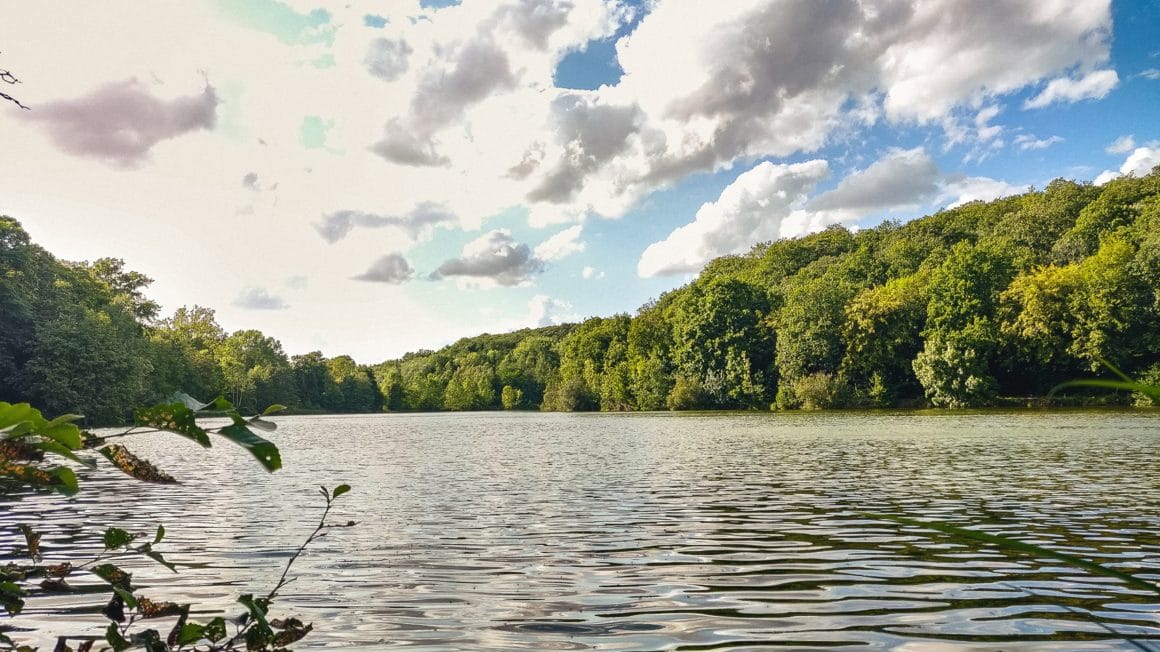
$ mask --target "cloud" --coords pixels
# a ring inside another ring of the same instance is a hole
[[[1152,81],[1160,80],[1160,69],[1151,68],[1141,71],[1138,75]]]
[[[1126,159],[1117,172],[1116,171],[1106,170],[1096,177],[1094,185],[1102,185],[1116,178],[1127,175],[1142,176],[1149,174],[1154,167],[1160,164],[1160,142],[1149,142],[1146,146],[1136,148]]]
[[[792,165],[764,162],[737,177],[735,181],[723,190],[717,201],[703,204],[697,212],[693,222],[678,228],[664,240],[650,245],[643,253],[638,263],[638,274],[643,277],[694,272],[715,257],[747,251],[755,242],[776,239],[788,234],[787,223],[795,212],[799,212],[809,192],[831,173],[825,160],[814,160]]]
[[[242,183],[242,187],[252,190],[259,190],[258,181],[259,177],[257,173],[253,172],[248,172],[243,176]]]
[[[1021,151],[1036,150],[1046,149],[1052,145],[1064,141],[1062,137],[1056,136],[1052,136],[1042,139],[1036,139],[1035,137],[1025,134],[1021,134],[1015,138],[1015,142],[1019,147]]]
[[[894,150],[864,170],[855,172],[843,179],[835,189],[822,194],[811,200],[805,207],[812,211],[830,211],[859,214],[902,206],[916,206],[935,195],[938,189],[937,184],[940,174],[934,161],[922,147],[909,150]]]
[[[563,230],[547,239],[535,248],[534,253],[535,257],[545,262],[558,260],[575,253],[583,252],[587,244],[579,239],[583,231],[581,224]]]
[[[815,232],[833,224],[855,224],[860,220],[890,211],[915,210],[936,202],[952,202],[952,206],[978,199],[987,200],[1023,191],[1016,187],[989,178],[943,175],[923,148],[907,150],[893,150],[866,168],[849,173],[834,189],[809,198],[817,184],[830,175],[827,161],[818,160],[792,165],[777,165],[765,162],[742,174],[722,192],[717,201],[702,205],[693,222],[677,228],[665,239],[646,248],[638,263],[638,274],[643,277],[697,272],[713,258],[746,252],[756,243]]]
[[[491,231],[464,246],[461,257],[445,261],[430,277],[434,280],[450,277],[462,277],[478,281],[485,285],[517,286],[530,283],[531,277],[543,271],[544,263],[533,255],[531,248],[526,244],[515,242],[508,230],[501,229]]]
[[[280,297],[272,294],[262,288],[250,286],[243,289],[232,302],[233,305],[240,308],[251,310],[282,310],[289,307],[287,303]]]
[[[403,256],[397,253],[393,253],[384,256],[374,262],[368,270],[360,275],[352,277],[356,280],[394,284],[401,284],[411,279],[414,273],[413,269]]]
[[[1119,79],[1116,71],[1109,69],[1092,71],[1079,79],[1065,77],[1051,80],[1041,93],[1024,102],[1023,109],[1030,109],[1042,108],[1056,102],[1075,102],[1087,99],[1101,99],[1118,85]]]
[[[581,276],[587,280],[598,280],[605,277],[605,273],[596,269],[596,268],[590,266],[586,266],[582,269]]]
[[[544,295],[536,295],[529,300],[529,310],[528,321],[534,327],[544,327],[576,320],[572,304]]]
[[[84,96],[37,105],[36,111],[22,112],[24,119],[41,125],[59,149],[69,154],[95,158],[128,168],[142,162],[157,143],[197,130],[213,128],[218,98],[214,87],[207,84],[201,94],[165,100],[154,97],[148,88],[134,79],[105,84]]]
[[[371,149],[388,161],[403,165],[426,166],[446,165],[450,162],[448,158],[438,153],[434,137],[439,130],[461,118],[468,107],[483,100],[497,90],[511,88],[515,83],[506,53],[487,37],[481,36],[459,48],[439,65],[428,69],[420,81],[407,115],[388,122],[382,139]]]
[[[412,47],[405,41],[396,39],[384,38],[377,38],[370,43],[364,63],[368,71],[374,76],[385,81],[394,81],[403,75],[408,67],[408,60],[413,51]]]
[[[964,175],[951,175],[943,180],[937,201],[945,204],[946,208],[953,208],[974,201],[989,201],[999,198],[1024,193],[1026,189],[997,180],[986,177],[968,177]]]
[[[358,211],[344,210],[325,215],[321,222],[314,224],[315,229],[327,242],[332,244],[346,237],[356,227],[372,228],[395,227],[405,231],[412,240],[417,239],[437,226],[455,224],[458,218],[443,206],[427,201],[416,206],[404,215],[380,215]]]
[[[529,200],[559,203],[571,200],[583,185],[585,177],[627,149],[629,137],[637,131],[642,117],[638,107],[605,105],[592,95],[572,92],[563,94],[552,103],[553,130],[557,137],[561,154],[556,164],[527,195]]]
[[[1105,148],[1105,152],[1109,154],[1125,154],[1133,150],[1136,145],[1133,135],[1130,134],[1119,137]]]

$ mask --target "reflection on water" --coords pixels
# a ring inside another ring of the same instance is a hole
[[[338,503],[338,517],[359,520],[358,528],[333,531],[298,562],[298,579],[283,590],[282,611],[314,622],[317,630],[298,647],[351,646],[421,650],[734,650],[820,648],[918,650],[1001,649],[1082,650],[1160,650],[1160,597],[1045,559],[1035,559],[864,516],[865,512],[887,512],[984,528],[1160,581],[1160,418],[1156,414],[1086,413],[1011,414],[633,415],[485,414],[283,418],[277,436],[286,467],[272,476],[225,441],[208,453],[173,435],[140,442],[137,449],[183,480],[180,486],[142,485],[102,472],[91,474],[75,502],[42,496],[0,503],[0,521],[25,522],[44,532],[47,552],[86,545],[69,526],[82,521],[92,531],[110,523],[149,533],[160,521],[170,533],[163,550],[184,567],[178,575],[144,563],[130,564],[149,594],[235,614],[238,594],[268,591],[293,547],[312,529],[321,509],[317,486],[349,482],[355,489]],[[47,631],[79,631],[99,625],[91,594],[32,601],[17,623]]]

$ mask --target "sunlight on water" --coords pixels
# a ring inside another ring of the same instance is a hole
[[[40,496],[0,502],[0,520],[29,523],[43,532],[47,556],[90,544],[70,528],[82,522],[93,532],[108,524],[149,532],[162,522],[170,533],[161,549],[182,566],[179,575],[140,561],[128,565],[151,597],[194,602],[206,620],[217,610],[235,614],[238,594],[269,591],[290,552],[314,526],[322,506],[316,487],[349,482],[355,490],[338,502],[338,518],[359,520],[356,528],[333,531],[301,559],[278,612],[314,622],[317,631],[297,646],[404,647],[411,650],[696,650],[817,648],[919,650],[997,649],[1088,650],[1160,649],[1160,598],[1049,560],[1018,556],[941,534],[867,518],[864,512],[885,512],[972,526],[1091,559],[1160,582],[1160,418],[1152,413],[1070,413],[646,415],[474,414],[284,417],[274,438],[283,450],[284,471],[267,475],[242,451],[222,441],[203,461],[201,448],[172,435],[141,441],[135,448],[182,480],[179,486],[147,486],[103,472],[89,475],[76,501]],[[94,632],[101,625],[92,594],[33,600],[15,624],[51,632]]]

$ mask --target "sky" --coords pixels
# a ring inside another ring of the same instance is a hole
[[[19,219],[34,240],[65,261],[115,257],[155,280],[148,293],[168,312],[186,304],[211,307],[226,330],[256,328],[279,339],[289,355],[317,350],[370,364],[471,336],[635,311],[650,299],[690,281],[714,257],[746,252],[756,243],[805,234],[835,224],[855,229],[1021,192],[1060,177],[1098,183],[1160,165],[1160,1],[1082,0],[863,0],[347,0],[248,0],[5,3],[0,27],[0,65],[22,83],[0,86],[30,108],[0,105],[0,213]]]

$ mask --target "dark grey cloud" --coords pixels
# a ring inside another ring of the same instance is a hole
[[[462,116],[466,109],[499,90],[514,87],[515,81],[506,53],[487,37],[481,37],[467,43],[451,54],[446,67],[433,68],[425,73],[406,116],[392,119],[385,127],[383,139],[372,146],[372,150],[387,160],[399,164],[415,166],[429,166],[446,165],[447,159],[438,153],[434,139],[436,133]]]
[[[371,75],[387,81],[393,81],[397,79],[407,70],[409,57],[414,52],[410,45],[404,41],[386,38],[377,38],[370,43],[364,63]]]
[[[807,204],[806,208],[813,211],[843,210],[863,213],[895,207],[919,204],[934,197],[939,191],[938,183],[941,175],[933,159],[924,150],[920,149],[896,151],[875,162],[864,170],[853,173],[842,180],[837,187],[816,197]]]
[[[27,112],[21,117],[43,127],[59,149],[70,154],[95,158],[123,166],[132,166],[144,160],[152,147],[159,142],[201,129],[214,127],[216,107],[219,101],[214,88],[207,84],[202,93],[168,100],[159,99],[150,94],[147,87],[131,79],[102,86],[87,95],[40,105],[36,111]]]
[[[408,213],[401,215],[384,215],[348,210],[339,211],[325,215],[321,222],[314,224],[315,228],[326,241],[332,244],[346,237],[355,227],[374,228],[395,227],[404,230],[413,240],[437,226],[455,224],[457,217],[444,206],[430,202],[424,202],[419,204]]]
[[[526,244],[516,242],[507,230],[494,230],[465,246],[462,257],[445,261],[429,278],[436,280],[449,277],[464,277],[490,280],[500,285],[507,286],[519,285],[530,280],[531,276],[543,272],[544,262],[535,257],[530,247]]]
[[[255,310],[281,310],[290,307],[281,297],[272,294],[265,289],[256,287],[247,287],[241,291],[237,297],[233,300],[233,305],[241,308]]]
[[[393,253],[384,256],[374,262],[366,272],[353,278],[357,280],[395,284],[401,284],[411,279],[414,273],[413,269],[403,256],[397,253]]]
[[[242,183],[243,187],[253,190],[259,190],[258,181],[258,175],[254,172],[250,172],[243,176]]]
[[[552,112],[559,141],[568,152],[528,195],[528,200],[561,203],[570,200],[583,186],[585,177],[626,149],[630,137],[637,132],[644,119],[639,107],[596,104],[591,94],[566,93],[552,103]]]

